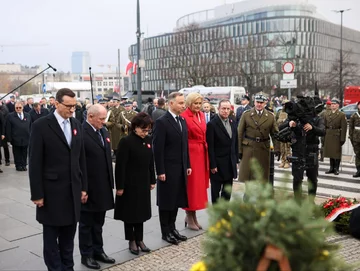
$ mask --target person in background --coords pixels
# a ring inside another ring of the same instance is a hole
[[[49,110],[49,105],[47,104],[47,100],[44,96],[40,101],[41,107],[46,109]]]
[[[5,137],[5,119],[2,112],[0,110],[0,148],[2,144],[2,141]],[[0,164],[0,173],[4,173],[3,172],[1,168],[1,163]],[[0,151],[1,153],[1,148]],[[1,158],[0,161],[1,162]]]
[[[49,108],[49,113],[53,113],[55,110],[56,109],[55,104],[55,97],[53,96],[52,95],[49,99],[49,106],[48,110]]]
[[[137,101],[133,101],[132,106],[132,110],[138,112],[139,114],[140,110],[138,107]]]
[[[26,101],[27,101],[26,106],[25,104],[23,108],[24,112],[28,113],[29,112],[30,112],[31,109],[33,109],[33,105],[34,101],[32,97],[28,97]]]
[[[8,109],[8,112],[11,113],[15,111],[15,95],[11,95],[10,98],[10,100],[6,105]]]
[[[214,106],[210,103],[210,98],[206,97],[204,97],[204,102],[205,102],[209,103],[210,107],[210,112],[214,114],[216,114],[216,110]]]
[[[6,134],[5,136],[12,146],[13,152],[14,157],[15,167],[17,171],[27,171],[27,161],[29,141],[31,125],[31,118],[29,114],[23,111],[23,105],[19,102],[15,102],[15,112],[11,113],[7,116],[5,132]]]
[[[2,106],[0,103],[0,111],[3,115],[4,119],[4,127],[3,132],[4,138],[3,136],[1,141],[0,148],[0,166],[2,163],[2,157],[1,146],[4,150],[5,166],[10,166],[10,155],[7,138],[6,139],[5,134],[6,120],[9,113],[7,105],[3,102]]]
[[[280,152],[281,158],[280,156],[281,162],[278,167],[280,168],[284,168],[286,169],[290,167],[287,157],[291,155],[291,144],[288,142],[280,142]],[[285,103],[289,102],[287,100],[283,100],[282,103],[283,108],[278,111],[276,115],[276,122],[278,127],[286,121],[284,120],[287,120],[288,115],[285,111]]]
[[[325,138],[323,135],[321,138],[320,136],[320,141],[321,145],[320,150],[320,157],[319,161],[323,162],[324,160],[324,148]],[[331,102],[329,99],[327,102],[326,100],[326,105],[325,109],[318,115],[324,119],[326,113],[331,111]]]
[[[352,177],[356,178],[360,177],[360,100],[357,104],[357,106],[358,112],[354,113],[351,117],[349,121],[349,138],[353,147],[353,148],[355,155],[355,159],[356,173]]]
[[[84,118],[82,107],[82,105],[80,101],[77,101],[75,110],[74,115],[75,118],[81,123],[83,123],[84,120],[86,120],[86,118]]]
[[[186,105],[187,109],[180,115],[185,119],[188,130],[188,135],[189,157],[192,164],[192,170],[191,175],[188,176],[187,193],[188,201],[188,207],[184,209],[186,210],[185,226],[193,230],[198,230],[203,228],[199,223],[196,214],[196,210],[201,210],[206,208],[208,202],[207,193],[207,189],[209,186],[209,172],[208,149],[206,138],[206,125],[204,113],[201,112],[203,97],[198,93],[193,92],[186,96]]]
[[[216,114],[211,112],[210,109],[210,103],[206,101],[204,102],[203,102],[202,106],[202,110],[204,114],[205,118],[206,124],[212,120],[215,116]]]
[[[151,195],[150,191],[155,188],[155,172],[151,138],[148,135],[152,128],[152,122],[151,118],[148,114],[141,112],[136,115],[131,121],[130,134],[120,140],[116,157],[115,173],[116,189],[116,197],[114,219],[124,221],[125,239],[129,241],[129,250],[131,254],[139,255],[139,248],[143,252],[150,252],[150,250],[143,241],[143,223],[151,218]]]
[[[33,123],[34,122],[38,119],[49,114],[49,112],[46,108],[42,107],[41,107],[40,103],[35,103],[33,104],[33,108],[34,109],[30,110],[29,114],[31,118],[31,122]]]
[[[240,122],[241,117],[244,112],[251,109],[250,102],[250,97],[246,95],[243,95],[241,101],[241,106],[238,107],[236,111],[236,125],[238,126]]]
[[[79,247],[81,255],[81,260],[82,264],[91,269],[101,269],[98,261],[110,264],[116,263],[114,259],[107,256],[103,248],[103,239],[102,234],[106,211],[110,210],[114,208],[114,198],[113,194],[114,182],[109,134],[104,126],[107,110],[101,105],[97,104],[89,107],[87,114],[87,120],[83,123],[84,133],[84,147],[85,147],[88,188],[88,199],[86,203],[81,206],[81,212],[78,230],[79,230]]]
[[[233,183],[233,179],[237,177],[238,149],[238,140],[236,126],[236,121],[229,118],[231,107],[230,100],[220,100],[218,108],[219,112],[207,125],[206,134],[206,138],[208,146],[208,152],[209,158],[211,175],[210,173],[211,189],[212,203],[215,204],[220,196],[229,201],[231,197],[231,192],[229,193],[226,189],[227,186],[231,191]]]
[[[156,110],[152,112],[152,118],[154,122],[160,117],[166,113],[165,106],[165,99],[163,98],[159,98],[158,101],[158,105]]]

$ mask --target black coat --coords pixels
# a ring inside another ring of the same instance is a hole
[[[86,122],[83,123],[84,133],[84,143],[86,158],[86,163],[88,180],[88,198],[87,203],[82,205],[82,211],[88,211],[95,212],[106,211],[114,208],[114,198],[113,193],[114,183],[112,161],[111,157],[110,138],[109,134],[105,128],[102,128],[100,132],[102,133],[104,144],[103,146],[98,135],[90,125]]]
[[[186,193],[187,177],[187,169],[190,168],[190,163],[188,151],[188,133],[186,123],[184,119],[180,116],[180,120],[182,127],[181,131],[178,124],[170,113],[168,111],[156,121],[153,137],[154,151],[154,155],[157,175],[166,174],[166,181],[157,181],[157,204],[161,210],[173,210],[179,207],[188,207],[187,192]]]
[[[168,111],[164,110],[166,109],[160,108],[158,108],[154,111],[153,111],[151,116],[154,122]]]
[[[232,131],[232,135],[231,139],[223,124],[218,114],[207,124],[206,139],[207,137],[208,150],[210,165],[210,169],[217,168],[218,172],[214,174],[210,173],[210,179],[220,181],[228,181],[233,179],[237,177],[237,169],[236,165],[238,161],[238,136],[236,124],[234,120],[230,120],[230,123]]]
[[[30,110],[29,115],[30,113],[31,119],[32,123],[33,122],[40,118],[48,115],[49,113],[49,111],[45,108],[41,107],[40,112],[40,114],[37,113],[34,109]]]
[[[9,113],[15,112],[15,103],[10,102],[9,101],[6,105],[8,109]]]
[[[119,190],[123,189],[124,191],[122,196],[116,196],[114,218],[129,223],[141,223],[151,218],[151,197],[150,188],[151,184],[155,184],[155,177],[154,162],[151,143],[151,138],[147,137],[143,139],[133,133],[129,133],[131,134],[121,139],[118,146],[117,151],[115,171],[116,189]]]
[[[6,122],[6,127],[5,131],[7,140],[9,142],[13,145],[16,146],[27,146],[29,145],[29,141],[31,126],[31,120],[30,115],[24,112],[23,113],[23,120],[21,120],[16,112],[13,112],[8,115]]]
[[[44,198],[44,206],[40,208],[36,207],[36,219],[41,223],[45,225],[56,226],[64,226],[73,224],[79,221],[81,204],[81,191],[87,191],[87,177],[85,153],[83,135],[83,129],[80,123],[74,118],[70,119],[71,125],[72,139],[70,148],[67,142],[64,134],[54,114],[51,114],[33,123],[32,128],[29,147],[29,175],[31,195],[31,200],[38,200]]]
[[[32,104],[31,108],[29,104],[26,104],[23,109],[24,111],[24,112],[28,113],[33,109],[33,105]]]
[[[0,147],[2,143],[1,136],[3,136],[4,135],[5,137],[5,119],[2,112],[0,110]]]
[[[243,113],[244,112],[251,109],[252,108],[248,103],[245,107],[241,106],[238,107],[236,111],[236,125],[237,127],[240,122],[241,117]]]

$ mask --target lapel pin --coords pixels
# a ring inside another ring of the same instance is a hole
[[[110,142],[110,138],[108,137],[107,136],[106,140],[109,144]]]
[[[73,129],[73,133],[75,137],[77,134],[77,130],[75,129]]]
[[[151,146],[150,143],[149,145],[148,143],[147,146],[150,150]]]

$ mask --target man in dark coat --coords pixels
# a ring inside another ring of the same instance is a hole
[[[154,122],[159,118],[166,113],[165,106],[165,99],[163,98],[159,98],[158,101],[158,105],[156,110],[152,112],[152,115],[151,116]]]
[[[215,116],[217,114],[210,111],[211,109],[211,105],[210,103],[205,101],[202,105],[202,109],[204,113],[206,124],[209,123]]]
[[[30,98],[27,98],[27,103],[24,107],[24,112],[29,113],[33,108],[34,101],[32,97],[28,97]]]
[[[8,107],[7,107],[5,103],[1,104],[0,102],[0,111],[2,114],[4,118],[4,122],[3,124],[4,126],[2,131],[3,135],[4,136],[0,138],[0,148],[1,146],[4,150],[5,162],[5,166],[10,166],[10,156],[7,138],[6,138],[5,134],[6,120],[9,113]],[[1,147],[0,150],[0,166],[2,163],[2,158]],[[14,109],[15,111],[15,106]]]
[[[5,137],[5,119],[2,112],[0,110],[0,148],[1,146],[3,137],[4,139]],[[1,163],[0,164],[0,173],[4,173],[3,172],[1,168]],[[0,151],[1,153],[1,148]],[[0,161],[1,162],[1,159]]]
[[[169,111],[161,117],[157,119],[153,136],[153,147],[158,181],[157,182],[157,204],[159,208],[159,216],[162,234],[162,239],[170,243],[177,245],[179,241],[186,241],[186,236],[180,235],[175,226],[178,209],[188,207],[187,192],[186,188],[187,176],[191,174],[190,161],[188,151],[188,133],[185,120],[179,116],[185,109],[185,103],[183,94],[178,92],[174,92],[169,95]]]
[[[49,114],[49,112],[46,108],[42,107],[39,103],[34,103],[33,108],[29,113],[31,118],[31,121],[32,123],[36,121],[36,120]]]
[[[15,102],[15,112],[9,114],[6,121],[6,136],[7,140],[11,143],[13,151],[15,166],[17,171],[27,171],[27,157],[31,125],[31,121],[30,116],[28,113],[23,112],[23,107],[21,102]]]
[[[9,114],[10,113],[15,112],[15,97],[16,96],[12,95],[10,96],[10,100],[6,105],[8,109]]]
[[[76,105],[75,93],[65,88],[59,90],[56,95],[56,110],[51,114],[34,122],[32,126],[29,148],[29,175],[31,195],[31,199],[36,206],[36,220],[43,225],[43,242],[44,260],[48,270],[73,270],[74,263],[73,259],[74,237],[76,230],[76,225],[80,217],[81,204],[87,202],[87,178],[86,163],[82,125],[72,116]]]
[[[100,266],[96,260],[110,264],[115,263],[115,260],[107,256],[103,249],[102,229],[104,224],[106,211],[114,208],[114,199],[112,190],[114,187],[114,183],[109,134],[104,127],[107,111],[102,105],[97,104],[92,106],[88,109],[87,116],[87,120],[83,123],[84,131],[84,142],[86,159],[88,182],[88,193],[89,197],[87,203],[82,205],[79,226],[79,245],[81,256],[81,262],[87,267],[93,269],[100,269]]]
[[[240,122],[241,117],[243,113],[244,112],[252,108],[249,104],[250,102],[250,97],[244,94],[241,100],[241,106],[237,108],[236,113],[236,126],[238,126]]]
[[[230,201],[231,193],[226,192],[225,187],[228,186],[232,189],[233,179],[237,177],[237,169],[236,165],[238,162],[238,137],[236,123],[235,121],[229,118],[231,108],[231,104],[229,100],[221,100],[218,107],[219,113],[207,124],[206,139],[207,137],[208,150],[211,174],[210,175],[211,187],[212,203],[216,203],[219,197],[220,191],[222,197]]]

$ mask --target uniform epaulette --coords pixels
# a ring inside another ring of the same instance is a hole
[[[251,111],[252,107],[251,109],[248,109],[244,111],[243,112],[242,114],[246,113],[250,111]]]

